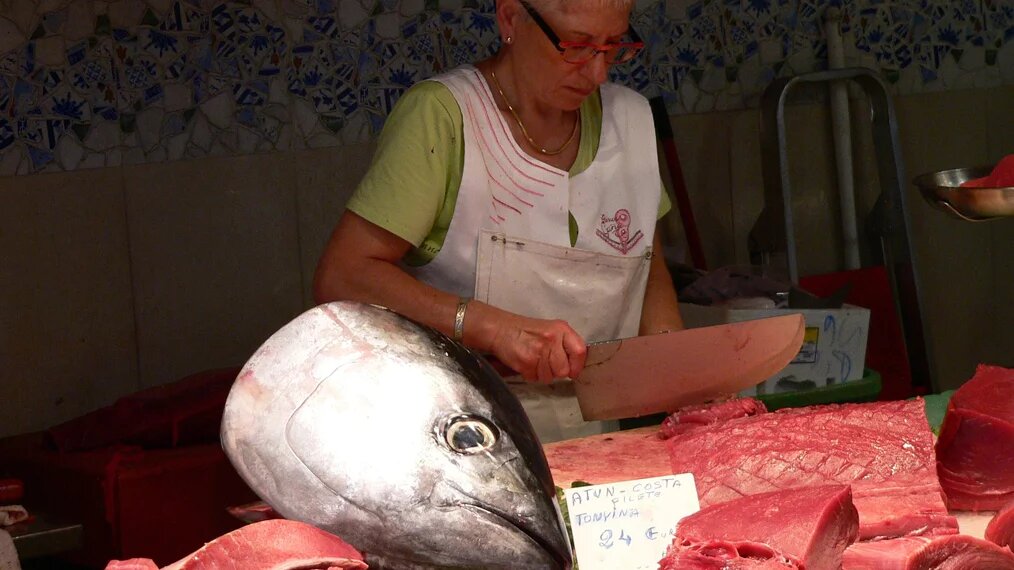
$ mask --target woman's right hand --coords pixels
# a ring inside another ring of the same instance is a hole
[[[467,341],[471,335],[486,352],[490,353],[507,366],[521,374],[528,381],[550,382],[558,378],[576,377],[584,367],[587,350],[585,341],[566,321],[537,319],[510,313],[472,300],[469,305],[464,328]]]

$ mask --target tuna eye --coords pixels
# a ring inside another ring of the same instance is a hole
[[[496,442],[499,436],[497,428],[485,419],[469,415],[451,417],[446,424],[444,436],[447,444],[453,451],[464,454],[476,454],[490,449]]]

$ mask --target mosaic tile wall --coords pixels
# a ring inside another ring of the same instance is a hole
[[[0,176],[344,144],[366,140],[378,133],[389,110],[408,86],[441,70],[494,52],[499,42],[491,0],[59,0],[0,0]],[[876,0],[821,2],[814,0],[639,0],[631,20],[649,45],[636,62],[614,69],[614,78],[650,96],[663,95],[674,115],[751,107],[773,77],[825,68],[822,14],[829,4],[841,6],[848,64],[878,68],[897,94],[1014,83],[1014,3],[1009,0]]]

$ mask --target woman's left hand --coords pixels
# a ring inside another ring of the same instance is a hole
[[[529,381],[550,382],[556,378],[576,377],[584,367],[587,350],[584,339],[566,321],[530,318],[505,311],[473,300],[469,306],[465,327],[465,340],[468,345],[477,346]]]

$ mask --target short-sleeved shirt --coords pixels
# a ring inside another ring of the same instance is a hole
[[[423,265],[434,258],[442,246],[453,215],[464,164],[463,118],[457,102],[448,88],[439,82],[423,81],[410,88],[400,99],[389,116],[378,142],[378,147],[369,170],[347,203],[347,208],[363,218],[411,243],[413,247],[404,260],[411,265]],[[588,168],[597,153],[602,123],[601,99],[597,91],[583,102],[580,108],[581,132],[578,154],[569,172],[571,178]],[[663,217],[672,207],[669,198],[663,187],[657,217]],[[576,224],[570,227],[572,245],[577,241]]]

